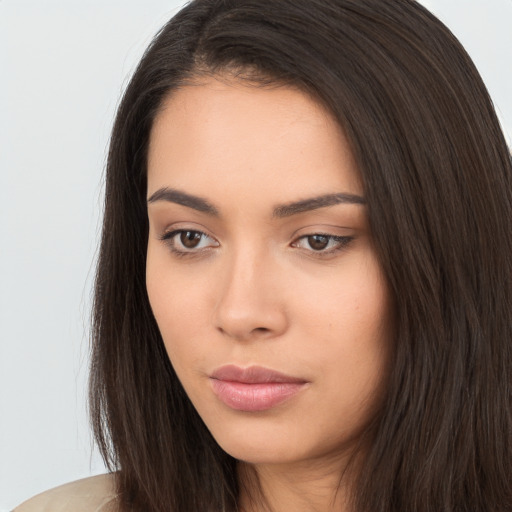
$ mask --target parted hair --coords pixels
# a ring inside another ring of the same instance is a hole
[[[370,440],[351,492],[355,512],[463,512],[512,510],[512,227],[512,160],[487,91],[472,61],[452,33],[434,16],[414,0],[192,0],[161,29],[145,53],[125,91],[114,124],[107,163],[104,219],[95,286],[90,387],[90,410],[95,436],[109,469],[116,471],[120,510],[142,512],[235,512],[240,491],[235,460],[219,447],[189,401],[169,361],[147,297],[145,275],[148,228],[146,200],[147,149],[153,121],[167,95],[202,76],[234,76],[256,86],[280,85],[298,87],[329,109],[346,134],[361,174],[372,236],[394,303],[395,346],[391,373],[382,408],[363,434]]]

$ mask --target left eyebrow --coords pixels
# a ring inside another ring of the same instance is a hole
[[[186,193],[172,188],[165,187],[159,189],[148,198],[147,203],[153,203],[159,201],[164,201],[171,202],[194,209],[203,213],[217,217],[219,216],[219,212],[216,207],[203,198]]]
[[[336,193],[334,194],[328,194],[302,200],[286,204],[280,205],[274,208],[273,213],[273,218],[283,218],[304,212],[332,206],[339,204],[353,204],[362,205],[366,204],[366,200],[362,197],[354,194],[340,193]]]

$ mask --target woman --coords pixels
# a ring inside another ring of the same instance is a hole
[[[115,122],[108,160],[104,228],[97,275],[90,401],[96,438],[113,475],[76,483],[19,508],[40,511],[42,500],[56,509],[74,494],[73,510],[193,511],[463,511],[512,509],[510,482],[510,401],[512,305],[511,159],[485,87],[465,51],[445,27],[415,1],[349,0],[194,0],[162,29],[144,56],[127,89]]]

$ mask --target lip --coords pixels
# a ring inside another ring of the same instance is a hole
[[[303,379],[287,375],[264,367],[254,366],[243,368],[233,365],[226,365],[215,370],[210,376],[211,385],[214,393],[224,404],[235,410],[250,412],[265,411],[277,406],[290,399],[302,390],[308,382]]]

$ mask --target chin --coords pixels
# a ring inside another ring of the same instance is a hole
[[[274,464],[286,464],[296,462],[308,458],[306,452],[290,445],[282,440],[284,442],[279,442],[279,440],[257,440],[232,439],[217,441],[221,448],[227,453],[236,459],[253,465]]]
[[[295,459],[300,446],[304,446],[304,441],[300,443],[296,432],[292,432],[274,418],[269,418],[264,415],[255,415],[251,413],[241,413],[233,422],[229,420],[207,425],[215,440],[223,450],[236,459],[254,464],[269,463],[280,463]]]
[[[219,446],[227,453],[236,459],[253,465],[270,464],[288,464],[323,458],[330,455],[337,457],[347,450],[353,445],[350,439],[342,435],[339,430],[326,436],[324,432],[318,432],[303,423],[282,421],[282,418],[250,415],[232,422],[227,421],[214,425],[210,425],[209,429]]]

